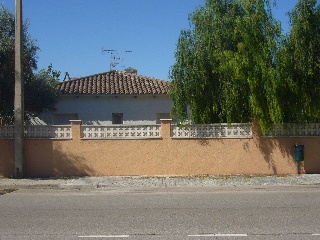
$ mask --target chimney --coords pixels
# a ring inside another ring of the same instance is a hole
[[[124,72],[129,73],[135,75],[137,75],[137,69],[130,67],[124,70],[126,71]]]

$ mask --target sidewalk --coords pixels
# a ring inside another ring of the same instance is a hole
[[[93,177],[46,179],[16,179],[0,178],[0,189],[10,188],[25,189],[86,189],[109,188],[132,187],[144,187],[148,188],[153,187],[181,187],[224,186],[284,186],[307,185],[320,185],[320,174],[308,174],[304,175],[271,176],[212,176],[178,177],[162,177],[126,176],[104,177]]]

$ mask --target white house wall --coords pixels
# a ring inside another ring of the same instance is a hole
[[[104,96],[85,96],[62,96],[56,107],[57,111],[52,114],[73,114],[78,115],[78,119],[83,121],[83,124],[90,124],[99,125],[112,124],[112,113],[123,113],[123,123],[126,124],[132,123],[139,124],[152,124],[156,123],[157,117],[157,113],[171,113],[172,102],[167,95],[140,95],[134,96],[130,95]],[[47,113],[39,117],[47,123],[52,125],[52,115]]]

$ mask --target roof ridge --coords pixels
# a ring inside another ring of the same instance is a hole
[[[74,78],[70,80],[59,82],[57,89],[63,94],[130,94],[167,94],[168,92],[169,81],[163,80],[158,79],[136,74],[132,73],[128,73],[123,71],[111,70],[111,71],[100,73],[94,74],[87,76],[78,78]]]
[[[150,79],[154,79],[160,81],[168,82],[169,81],[153,77],[149,77],[147,76],[134,73],[129,73],[124,71],[116,70],[112,70],[108,71],[94,74],[86,75],[88,76],[76,77],[72,78],[68,80],[64,80],[64,81],[58,83],[67,82],[69,82],[74,81],[79,79],[88,78],[96,76],[108,74],[113,73],[118,73],[130,76],[134,76],[146,78]]]

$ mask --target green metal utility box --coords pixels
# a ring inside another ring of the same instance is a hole
[[[295,145],[294,148],[294,160],[297,161],[303,161],[304,159],[304,145]]]

